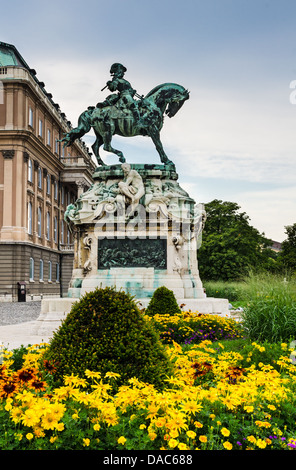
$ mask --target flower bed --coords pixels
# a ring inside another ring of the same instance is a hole
[[[168,344],[174,341],[180,344],[197,344],[204,340],[209,340],[213,341],[227,339],[234,339],[243,338],[245,332],[242,326],[233,319],[217,315],[201,314],[189,311],[171,315],[167,314],[162,315],[158,314],[151,317],[146,316],[147,321],[151,318],[155,328],[159,332],[162,342]]]
[[[185,349],[175,342],[167,346],[168,353],[174,366],[174,375],[167,378],[167,388],[161,393],[151,385],[141,382],[135,377],[115,393],[112,388],[118,376],[111,371],[102,378],[98,372],[86,370],[84,377],[65,376],[63,385],[55,388],[51,374],[55,364],[46,363],[44,368],[42,356],[48,345],[34,345],[24,353],[21,369],[15,370],[11,353],[7,351],[0,369],[0,448],[5,450],[16,449],[94,449],[111,450],[120,449],[147,450],[172,449],[181,450],[192,449],[222,450],[253,449],[295,449],[296,423],[296,369],[290,358],[290,351],[286,344],[278,345],[283,354],[272,364],[258,361],[258,353],[264,358],[265,347],[254,343],[250,346],[247,357],[237,352],[225,351],[221,343],[206,340]],[[252,353],[257,359],[256,365],[252,363]]]

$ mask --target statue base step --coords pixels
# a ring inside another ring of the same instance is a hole
[[[178,298],[177,301],[178,305],[182,305],[181,310],[184,311],[189,311],[204,314],[221,314],[222,316],[229,315],[229,303],[227,299],[205,297],[202,299]],[[71,297],[73,298],[53,298],[43,299],[41,305],[41,314],[52,314],[52,318],[56,319],[55,312],[63,314],[63,318],[69,313],[73,304],[79,300],[79,298]],[[149,298],[139,298],[135,300],[140,309],[147,307],[151,299]]]

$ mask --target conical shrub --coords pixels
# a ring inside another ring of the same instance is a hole
[[[177,303],[176,299],[172,290],[170,290],[163,285],[155,290],[151,299],[145,312],[147,315],[152,316],[156,314],[166,314],[173,315],[181,312],[181,310]]]
[[[56,368],[54,375],[55,381],[61,381],[64,375],[74,374],[85,378],[85,370],[100,371],[103,375],[108,372],[114,372],[120,374],[118,385],[127,383],[128,379],[135,377],[142,381],[152,384],[158,389],[162,389],[166,384],[165,380],[172,372],[172,366],[166,354],[165,348],[160,341],[158,335],[151,324],[147,322],[131,296],[122,291],[107,287],[103,289],[97,289],[84,295],[80,300],[76,302],[58,330],[54,333],[43,359],[52,361]]]

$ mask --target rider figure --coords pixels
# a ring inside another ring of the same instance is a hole
[[[98,108],[114,105],[120,98],[126,107],[126,108],[131,110],[133,116],[137,123],[143,124],[139,111],[137,103],[134,99],[134,96],[136,92],[128,81],[123,78],[125,73],[128,70],[121,63],[115,63],[111,66],[110,73],[112,76],[112,80],[109,80],[106,85],[112,93],[113,92],[118,90],[119,94],[113,95],[109,95],[104,102],[96,104]]]

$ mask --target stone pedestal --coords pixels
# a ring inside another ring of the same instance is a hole
[[[73,273],[68,293],[69,297],[77,298],[96,287],[114,286],[132,294],[138,299],[151,297],[157,287],[165,286],[174,292],[176,299],[206,299],[198,271],[197,252],[200,241],[205,215],[203,204],[197,204],[179,184],[174,166],[138,164],[124,164],[98,168],[93,176],[94,183],[89,190],[81,195],[74,205],[69,205],[65,217],[75,235],[74,251],[75,255]]]

